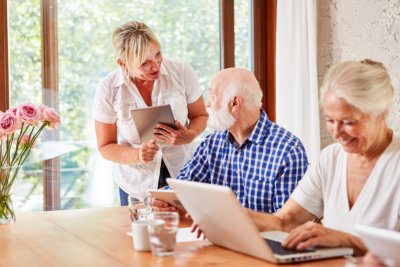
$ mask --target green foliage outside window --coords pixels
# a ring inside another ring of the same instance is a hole
[[[209,0],[189,1],[183,0],[70,0],[57,2],[58,22],[59,82],[59,111],[62,121],[60,132],[60,142],[74,148],[60,156],[61,168],[61,190],[62,208],[67,209],[93,206],[87,189],[95,182],[94,172],[98,155],[95,138],[92,102],[96,88],[103,77],[118,66],[114,61],[111,37],[115,28],[130,20],[139,20],[147,24],[155,33],[162,45],[162,50],[165,58],[179,58],[191,64],[198,75],[200,84],[206,95],[209,81],[219,69],[219,0]],[[28,101],[42,102],[43,92],[41,84],[40,0],[13,0],[8,2],[9,30],[10,90],[10,105]],[[25,177],[17,193],[20,199],[20,205],[16,210],[40,210],[42,206],[42,167],[40,157],[33,154],[25,167]],[[243,51],[247,45],[247,33],[242,36],[240,31],[244,31],[243,25],[236,38],[236,43]],[[247,1],[240,1],[239,11],[247,15]],[[241,52],[242,61],[246,63],[248,50]]]

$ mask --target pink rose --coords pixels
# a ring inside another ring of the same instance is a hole
[[[30,102],[28,102],[17,107],[16,116],[20,118],[22,122],[24,122],[28,123],[32,125],[38,125],[40,117],[40,113],[38,107],[37,109],[36,105]]]
[[[49,107],[43,104],[40,103],[36,105],[39,111],[41,118],[40,116],[40,120],[44,121],[43,114],[45,112],[43,111]]]
[[[60,117],[54,109],[49,107],[47,107],[43,109],[41,116],[42,116],[42,120],[49,122],[49,127],[55,129],[53,128],[57,128],[60,125],[61,121]]]
[[[0,131],[2,131],[5,135],[9,135],[21,128],[22,124],[20,120],[12,113],[7,112],[5,113],[0,114]]]
[[[17,116],[17,112],[19,105],[17,105],[13,107],[8,110],[7,112],[11,112],[15,115]]]

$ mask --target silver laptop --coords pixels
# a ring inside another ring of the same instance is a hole
[[[154,139],[153,133],[153,129],[157,126],[158,123],[164,124],[173,128],[176,129],[175,121],[173,115],[170,105],[164,105],[144,108],[140,109],[130,110],[131,116],[133,119],[140,138],[142,142],[147,142]]]
[[[260,233],[246,211],[242,208],[240,204],[229,187],[174,179],[167,179],[168,183],[175,192],[185,208],[189,213],[205,234],[210,242],[214,244],[271,262],[276,263],[287,263],[350,255],[354,252],[351,248],[314,248],[303,251],[290,250],[282,247],[280,243],[288,234],[280,231],[270,231]]]

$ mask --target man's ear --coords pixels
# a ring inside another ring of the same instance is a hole
[[[231,101],[232,108],[232,112],[235,112],[241,109],[243,104],[241,97],[237,96],[234,96],[232,102]]]

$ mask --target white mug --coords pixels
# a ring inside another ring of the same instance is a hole
[[[151,249],[148,230],[149,220],[137,220],[132,222],[132,227],[133,245],[135,249],[135,250],[144,251],[151,251]]]

